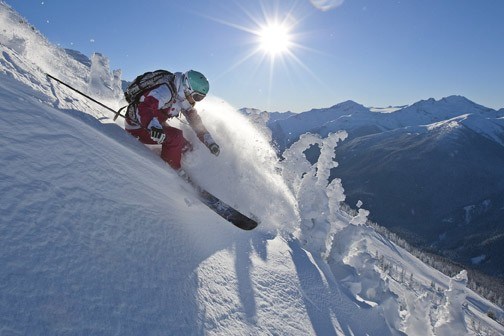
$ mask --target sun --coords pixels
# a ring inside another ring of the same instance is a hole
[[[286,25],[275,23],[270,23],[261,27],[257,34],[259,38],[259,45],[260,49],[270,56],[273,57],[280,55],[288,51],[291,44],[291,38],[290,34],[289,29]]]
[[[255,74],[263,74],[264,64],[269,68],[269,84],[272,85],[274,73],[290,74],[298,70],[306,72],[318,81],[318,78],[302,60],[299,56],[316,51],[303,43],[310,36],[309,32],[301,31],[302,23],[309,14],[300,12],[295,1],[284,6],[284,2],[276,2],[265,0],[259,0],[259,10],[248,8],[237,1],[236,5],[241,9],[233,16],[236,20],[245,19],[243,23],[233,22],[213,17],[208,18],[222,24],[238,30],[247,33],[249,38],[245,36],[241,37],[239,48],[241,56],[219,75],[224,76],[247,63],[253,64],[249,69]]]

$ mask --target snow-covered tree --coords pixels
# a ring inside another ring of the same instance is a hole
[[[121,71],[117,70],[113,72],[110,72],[109,59],[100,53],[94,53],[91,58],[91,66],[88,83],[89,87],[88,90],[90,94],[99,98],[107,98],[111,97],[118,98],[122,98],[121,77]]]
[[[464,270],[457,275],[450,279],[449,288],[445,294],[446,302],[441,308],[438,319],[435,325],[435,334],[440,336],[459,335],[464,335],[468,332],[464,317],[463,309],[463,305],[466,299],[465,289],[468,281],[467,272]]]
[[[331,223],[337,222],[337,213],[339,209],[339,203],[345,199],[344,191],[339,178],[329,181],[331,168],[337,167],[334,150],[340,140],[344,140],[347,136],[347,132],[330,133],[324,140],[318,135],[308,133],[301,136],[299,140],[284,152],[283,171],[283,176],[298,201],[301,221],[299,237],[309,251],[318,255],[323,255],[327,252],[330,245]],[[303,153],[312,145],[320,146],[320,155],[317,162],[312,165]]]

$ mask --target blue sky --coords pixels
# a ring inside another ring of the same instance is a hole
[[[463,95],[476,102],[492,108],[504,108],[504,0],[348,0],[326,12],[316,8],[309,0],[283,1],[196,0],[174,1],[167,0],[121,1],[85,0],[6,0],[10,5],[55,44],[77,50],[89,56],[96,51],[108,56],[112,69],[122,69],[124,79],[128,80],[145,71],[161,68],[176,71],[195,69],[206,74],[211,83],[211,94],[218,96],[237,108],[252,107],[270,111],[288,111],[300,112],[315,108],[327,107],[350,99],[367,106],[404,105],[432,97],[437,99],[450,95]],[[261,47],[258,31],[274,22],[283,23],[290,41],[285,52],[273,56]]]

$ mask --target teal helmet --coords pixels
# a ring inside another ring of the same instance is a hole
[[[203,99],[209,91],[209,83],[206,77],[201,73],[194,70],[188,70],[184,75],[184,84],[186,92],[193,97],[195,101],[199,101]]]

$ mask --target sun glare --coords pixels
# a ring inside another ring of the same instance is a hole
[[[300,70],[305,71],[317,80],[317,77],[302,61],[299,57],[299,51],[315,51],[300,43],[308,36],[308,32],[300,33],[300,23],[306,15],[300,12],[296,13],[297,6],[293,1],[290,8],[283,6],[281,11],[279,7],[272,8],[267,7],[274,2],[263,0],[259,0],[261,12],[252,11],[242,4],[248,2],[236,2],[241,11],[238,15],[232,16],[238,19],[244,15],[249,19],[243,22],[250,21],[250,24],[241,24],[215,18],[211,19],[228,26],[242,31],[248,33],[252,38],[248,39],[244,38],[239,40],[252,47],[243,50],[242,57],[232,64],[220,75],[223,76],[248,62],[255,63],[255,67],[250,69],[255,73],[259,73],[260,68],[262,70],[265,63],[269,69],[269,82],[272,86],[273,80],[273,76],[279,67],[288,70],[289,75],[294,70]],[[271,86],[268,90],[271,92]]]
[[[269,55],[273,57],[288,51],[289,47],[291,43],[288,29],[284,26],[279,24],[269,24],[265,26],[258,32],[260,48]]]

